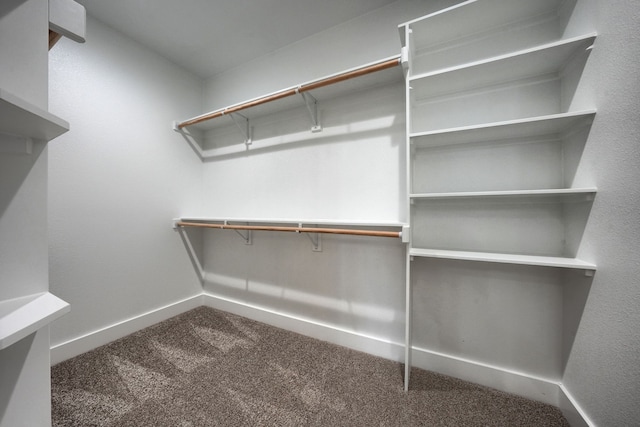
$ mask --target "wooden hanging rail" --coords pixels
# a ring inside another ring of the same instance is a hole
[[[378,237],[401,238],[403,233],[399,231],[381,231],[357,229],[324,228],[310,227],[278,226],[254,225],[236,225],[208,223],[178,221],[174,224],[179,227],[198,227],[219,229],[240,230],[263,231],[276,231],[285,232],[308,233],[339,234]]]
[[[335,75],[287,89],[259,98],[211,112],[174,125],[179,129],[213,119],[224,115],[233,113],[270,102],[326,86],[372,73],[395,67],[401,63],[400,57],[382,61]]]

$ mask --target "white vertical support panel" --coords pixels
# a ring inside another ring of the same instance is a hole
[[[0,301],[48,291],[47,196],[47,153],[44,142],[35,141],[31,155],[0,153]],[[48,98],[47,34],[48,24],[48,0],[1,0],[0,5],[0,88],[29,104],[42,110],[47,110]],[[45,327],[0,351],[0,427],[29,426],[46,426],[51,424],[49,365],[49,328]]]
[[[411,67],[410,62],[412,56],[410,52],[413,47],[411,41],[411,30],[409,25],[404,25],[401,29],[401,37],[404,42],[402,58],[405,77],[405,106],[406,112],[405,133],[406,137],[405,158],[405,178],[407,195],[406,202],[406,212],[408,216],[407,221],[410,221],[411,211],[410,200],[408,196],[412,191],[411,178],[411,159],[412,153],[410,137],[411,124],[410,105],[410,86],[409,75]],[[411,246],[411,231],[409,227],[403,228],[403,241],[406,245],[405,266],[405,377],[404,390],[408,391],[410,379],[412,346],[412,313],[411,264],[411,258],[409,253]]]

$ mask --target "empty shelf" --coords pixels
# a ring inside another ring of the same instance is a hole
[[[510,141],[542,135],[559,134],[583,125],[590,125],[595,115],[595,110],[562,113],[543,116],[492,123],[459,127],[410,134],[412,144],[417,147],[435,147],[444,145],[486,142],[493,141]]]
[[[0,134],[5,134],[39,140],[49,141],[61,135],[69,130],[69,124],[65,121],[4,90],[0,89]]]
[[[50,293],[46,292],[0,302],[0,350],[6,348],[40,329],[59,317],[70,311],[70,305],[57,297]]]
[[[555,267],[563,268],[580,269],[591,271],[596,269],[596,265],[574,258],[554,257],[495,253],[475,252],[457,251],[433,249],[424,249],[413,248],[409,251],[411,256],[433,258],[473,261],[525,265]]]
[[[584,199],[588,200],[594,196],[597,191],[597,188],[569,188],[565,189],[546,189],[524,190],[492,191],[470,192],[427,193],[417,194],[411,194],[410,198],[414,200],[427,200],[442,199],[465,198],[494,198],[498,197],[536,198],[542,197],[553,198],[558,198],[564,200],[580,200]]]

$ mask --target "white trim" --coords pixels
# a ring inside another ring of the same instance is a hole
[[[51,365],[53,365],[91,350],[165,320],[177,315],[198,307],[202,305],[202,293],[198,295],[164,306],[116,323],[98,330],[56,345],[51,347]]]
[[[566,387],[562,384],[560,384],[560,398],[558,406],[569,423],[573,427],[595,427],[596,425],[586,414]]]
[[[552,405],[558,406],[560,390],[560,383],[553,380],[537,377],[532,375],[453,356],[424,349],[413,347],[412,352],[413,366],[432,371],[503,391]]]
[[[388,341],[380,338],[357,333],[330,325],[274,311],[261,307],[221,297],[204,292],[202,296],[203,305],[225,311],[307,336],[387,359],[400,362],[404,360],[404,345]]]

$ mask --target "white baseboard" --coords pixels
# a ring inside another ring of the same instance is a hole
[[[467,359],[414,347],[412,351],[412,365],[420,368],[429,370],[471,382],[528,398],[534,400],[558,406],[560,389],[559,382],[548,379],[536,377],[525,373],[509,370],[498,366],[494,366]]]
[[[558,405],[566,419],[572,427],[595,427],[595,425],[589,418],[576,401],[570,392],[566,388],[564,385],[560,385],[560,400]]]
[[[280,328],[370,354],[399,362],[404,360],[404,348],[402,344],[386,341],[377,337],[368,336],[310,320],[297,317],[241,302],[219,297],[205,292],[202,299],[203,305],[225,311]]]
[[[187,311],[198,307],[202,305],[202,295],[201,294],[188,298],[148,312],[103,328],[85,335],[51,347],[51,366],[91,350],[155,324]]]
[[[391,360],[404,362],[404,345],[383,340],[377,337],[367,336],[333,326],[220,297],[204,292],[198,295],[126,320],[86,335],[55,346],[51,348],[51,365],[55,364],[88,351],[202,305],[225,311],[287,330]],[[560,408],[572,427],[593,427],[594,425],[585,414],[567,389],[559,382],[469,360],[414,347],[412,351],[412,366],[454,377],[553,405]]]

